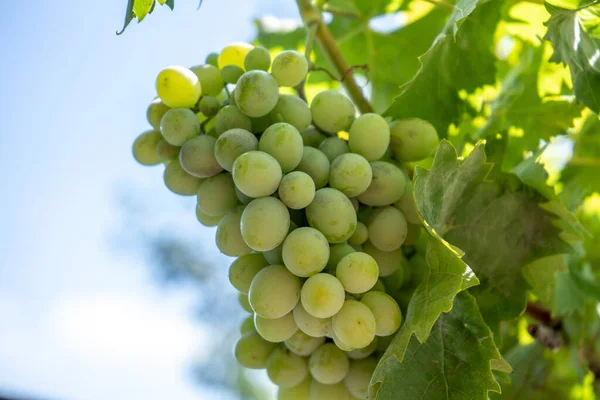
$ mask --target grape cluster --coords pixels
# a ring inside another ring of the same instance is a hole
[[[229,281],[239,292],[241,306],[253,315],[244,320],[234,356],[245,368],[266,369],[269,378],[279,387],[279,399],[366,399],[369,381],[380,356],[402,323],[402,312],[396,300],[386,292],[384,280],[402,267],[402,246],[420,224],[405,163],[429,157],[439,142],[434,126],[417,118],[390,122],[373,112],[357,116],[354,104],[339,91],[327,90],[316,95],[309,106],[301,97],[280,93],[280,88],[301,85],[309,72],[306,57],[295,51],[283,51],[273,58],[265,48],[236,43],[208,56],[205,64],[188,68],[172,65],[159,73],[156,82],[157,98],[148,106],[147,117],[153,129],[140,135],[133,144],[133,155],[143,165],[165,163],[164,184],[178,195],[197,195],[196,217],[203,226],[216,226],[216,245],[223,254],[236,258],[229,268]]]

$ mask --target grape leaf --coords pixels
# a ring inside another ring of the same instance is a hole
[[[527,265],[523,269],[523,275],[531,287],[534,294],[545,304],[553,305],[557,294],[557,278],[556,274],[565,272],[569,269],[566,264],[564,255],[557,255],[553,256],[540,258]]]
[[[600,54],[600,38],[584,28],[582,19],[588,19],[585,24],[599,24],[600,18],[597,14],[600,10],[600,6],[595,2],[576,9],[566,9],[547,4],[546,7],[551,16],[546,23],[548,30],[544,38],[552,43],[555,51],[550,60],[557,63],[562,63],[569,66],[574,86],[574,92],[577,98],[593,111],[597,113],[600,112]]]
[[[484,322],[473,297],[465,292],[456,295],[451,311],[441,315],[435,324],[427,341],[422,344],[415,336],[406,344],[398,338],[404,334],[404,328],[391,344],[378,365],[371,382],[371,397],[377,400],[400,399],[416,399],[427,400],[458,399],[487,400],[489,391],[500,392],[500,387],[492,374],[490,365],[492,361],[501,359],[489,329]]]
[[[172,11],[174,7],[174,0],[152,0],[128,0],[126,10],[124,24],[121,30],[116,32],[118,35],[122,34],[133,19],[137,17],[140,23],[148,14],[152,13],[157,2],[161,5],[166,4]]]
[[[138,20],[138,22],[141,22],[150,11],[154,5],[155,1],[156,0],[134,0],[133,11],[136,16]]]

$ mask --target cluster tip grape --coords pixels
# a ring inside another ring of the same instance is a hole
[[[375,366],[402,323],[402,311],[395,298],[386,292],[385,279],[397,271],[403,262],[402,248],[413,227],[420,225],[407,164],[430,156],[440,141],[433,125],[420,119],[388,120],[372,112],[358,116],[353,102],[338,90],[325,90],[314,97],[309,106],[302,98],[279,91],[302,84],[309,70],[306,58],[297,51],[285,50],[272,59],[269,50],[244,43],[235,43],[207,56],[205,64],[191,67],[169,66],[160,72],[156,80],[157,97],[148,106],[147,119],[152,128],[134,139],[133,156],[142,165],[165,164],[164,182],[168,189],[179,195],[197,196],[196,218],[203,226],[216,227],[216,245],[223,254],[235,258],[229,269],[229,281],[238,292],[241,306],[252,315],[242,321],[240,338],[235,347],[235,357],[244,368],[265,369],[272,382],[279,386],[278,399],[365,399]]]

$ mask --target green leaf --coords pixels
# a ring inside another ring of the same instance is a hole
[[[544,303],[550,305],[554,304],[557,292],[557,273],[565,273],[568,269],[564,255],[557,255],[538,259],[527,265],[523,269],[523,275],[531,287],[534,294]]]
[[[502,359],[494,343],[491,332],[484,322],[473,297],[465,292],[456,296],[451,312],[441,315],[435,324],[427,341],[422,343],[415,337],[411,338],[406,349],[403,341],[399,340],[402,335],[402,331],[391,344],[378,365],[371,382],[371,397],[377,400],[406,399],[434,400],[455,399],[488,400],[488,391],[500,391],[500,387],[495,380],[490,367],[492,361]]]
[[[551,16],[546,23],[548,30],[544,38],[552,42],[555,51],[550,61],[567,64],[570,69],[576,97],[594,112],[600,112],[600,38],[584,28],[582,19],[587,19],[586,24],[598,24],[600,20],[598,14],[600,6],[595,3],[586,4],[583,9],[566,9],[557,7],[550,4],[545,5]],[[568,2],[574,6],[574,1]]]
[[[174,0],[128,0],[124,24],[121,30],[117,31],[117,35],[121,35],[133,19],[137,17],[139,23],[148,15],[152,13],[157,3],[161,5],[166,4],[172,11],[174,7]]]
[[[133,19],[135,16],[133,9],[134,0],[128,0],[127,4],[126,9],[124,24],[121,30],[116,32],[117,36],[118,35],[122,34],[129,24]]]
[[[174,0],[166,0],[165,4],[172,10],[174,9]]]
[[[137,16],[138,22],[141,22],[151,10],[154,4],[154,0],[134,0],[133,11],[136,16]]]

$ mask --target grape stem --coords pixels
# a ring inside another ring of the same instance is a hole
[[[321,12],[312,4],[311,0],[296,0],[299,12],[309,32],[306,38],[310,38],[310,32],[313,28],[315,32],[315,38],[320,47],[338,75],[349,95],[361,113],[373,112],[373,108],[364,95],[353,76],[349,71],[353,71],[348,66],[336,43],[328,29],[326,24],[323,22]],[[310,57],[307,58],[310,65]],[[313,44],[307,43],[309,47]]]
[[[201,133],[206,133],[205,130],[206,125],[214,118],[214,116],[210,116],[212,117],[209,117],[201,123],[200,127],[201,129]]]

